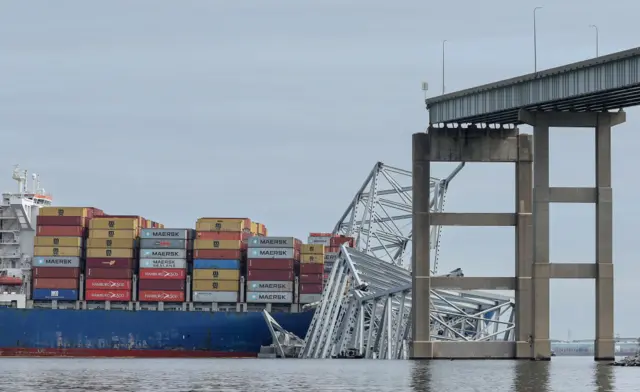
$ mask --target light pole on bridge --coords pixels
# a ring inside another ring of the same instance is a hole
[[[540,7],[535,7],[533,10],[533,20],[534,50],[534,72],[537,72],[537,39],[536,18],[536,13],[538,10],[544,8],[539,6]]]
[[[599,57],[599,30],[597,25],[593,25],[593,24],[588,27],[596,29],[595,30],[595,36],[596,44],[595,42],[596,53],[596,57]]]

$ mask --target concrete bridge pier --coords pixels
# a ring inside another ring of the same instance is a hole
[[[595,279],[596,291],[596,321],[595,360],[613,360],[615,353],[614,328],[614,299],[612,247],[611,128],[626,121],[626,113],[592,112],[577,113],[571,112],[533,112],[519,110],[519,120],[534,127],[534,154],[533,217],[534,221],[533,272],[534,313],[533,350],[535,359],[550,359],[549,312],[549,282],[551,278]],[[552,263],[549,254],[549,203],[596,203],[596,210],[595,263]],[[595,188],[549,187],[549,127],[576,127],[595,128]]]
[[[517,129],[511,128],[496,129],[470,127],[466,128],[440,128],[430,127],[427,133],[413,134],[413,242],[412,266],[413,276],[412,309],[412,341],[410,355],[411,359],[490,358],[531,358],[533,354],[530,340],[533,333],[533,305],[532,274],[533,270],[532,243],[532,136],[520,135]],[[516,290],[516,341],[465,342],[457,341],[453,342],[431,341],[430,320],[430,289],[485,290]],[[435,162],[511,162],[516,164],[516,213],[430,213],[429,205],[430,163]],[[430,277],[430,225],[479,226],[515,226],[516,256],[516,277]]]

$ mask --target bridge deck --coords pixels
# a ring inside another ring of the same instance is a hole
[[[534,111],[573,111],[578,112],[611,110],[640,105],[640,47],[596,58],[509,79],[427,99],[426,102],[431,124],[445,123],[504,124],[519,124],[518,115],[519,108]]]

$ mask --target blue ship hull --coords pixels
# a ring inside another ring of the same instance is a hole
[[[103,357],[256,357],[261,345],[269,345],[272,339],[268,328],[261,312],[214,312],[154,311],[90,310],[64,310],[0,308],[0,356],[72,356]],[[313,310],[299,313],[273,313],[272,317],[285,329],[301,337],[305,336],[313,315]]]

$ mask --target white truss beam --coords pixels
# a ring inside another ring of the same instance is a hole
[[[411,259],[412,201],[412,181],[411,172],[378,162],[371,171],[336,225],[333,230],[334,234],[341,234],[356,238],[355,248],[379,259],[410,269]],[[433,212],[442,212],[444,207],[446,191],[450,182],[464,166],[463,162],[446,179],[431,178],[431,206]],[[435,240],[430,246],[437,252],[432,252],[434,260],[432,259],[433,273],[437,273],[438,263],[438,247],[441,230],[441,226],[432,226],[431,238]]]
[[[411,276],[408,270],[397,265],[375,258],[364,252],[349,248],[343,245],[323,293],[322,301],[318,303],[299,358],[331,358],[342,357],[348,352],[367,358],[400,359],[406,358],[411,325]],[[460,292],[444,290],[433,290],[432,297],[431,332],[432,340],[484,341],[513,339],[513,302],[509,297],[496,296],[474,291]],[[461,275],[459,268],[447,275]]]

